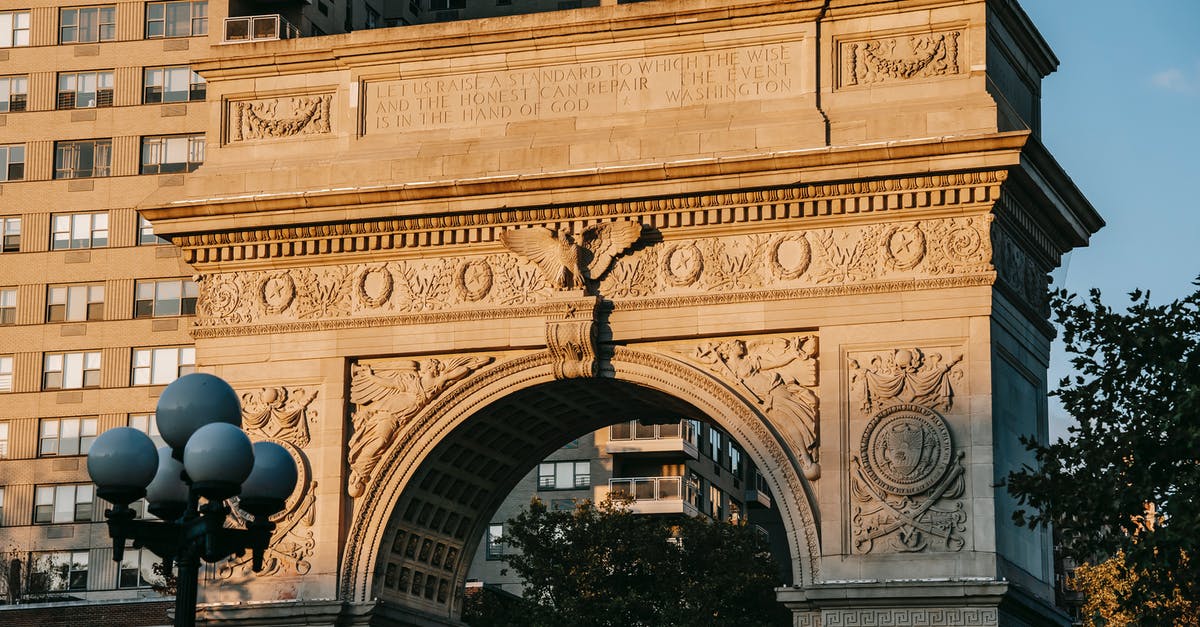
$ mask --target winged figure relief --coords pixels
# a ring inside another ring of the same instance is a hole
[[[585,286],[587,281],[597,281],[608,269],[615,257],[623,253],[640,238],[642,230],[641,223],[628,220],[600,223],[585,228],[578,237],[567,231],[559,231],[541,227],[511,229],[501,233],[500,238],[505,247],[514,253],[533,262],[539,267],[547,281],[558,289],[572,289]]]
[[[371,474],[402,428],[436,396],[477,369],[493,361],[492,357],[458,357],[449,360],[430,359],[425,361],[401,360],[376,364],[354,364],[351,368],[350,402],[357,406],[352,418],[355,427],[348,446],[348,460],[351,470],[348,492],[355,497],[361,495]]]

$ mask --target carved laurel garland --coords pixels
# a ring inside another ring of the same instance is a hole
[[[863,181],[604,203],[569,205],[537,209],[537,219],[547,223],[574,223],[586,226],[617,217],[636,216],[644,227],[663,230],[684,226],[707,226],[757,222],[792,221],[809,217],[891,211],[907,208],[933,208],[974,203],[994,203],[1000,196],[1000,186],[1007,178],[1007,172],[1002,170]],[[528,223],[529,208],[488,212],[415,217],[187,235],[172,240],[183,250],[184,261],[190,264],[429,247],[498,241],[500,232],[510,226]]]
[[[715,298],[720,302],[800,297],[820,293],[864,293],[891,289],[954,284],[950,279],[985,284],[992,271],[988,216],[976,216],[900,223],[684,240],[636,250],[617,258],[596,289],[600,296],[616,300],[617,309],[669,306]],[[444,320],[496,317],[496,309],[515,308],[508,315],[521,315],[529,304],[545,307],[556,298],[556,288],[535,264],[507,253],[453,258],[394,261],[381,264],[319,266],[295,269],[208,274],[202,278],[195,333],[199,338],[275,331],[362,327],[440,320],[436,318],[410,318],[419,314],[440,314]],[[544,308],[527,313],[552,313]]]
[[[320,94],[309,96],[293,96],[265,99],[235,101],[229,102],[229,142],[260,139],[277,139],[300,135],[330,133],[332,94]]]
[[[851,86],[923,78],[954,75],[962,72],[959,56],[959,42],[963,35],[961,29],[937,32],[895,36],[843,43],[839,46],[842,71],[841,86]]]

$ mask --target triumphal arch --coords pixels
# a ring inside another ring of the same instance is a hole
[[[229,379],[242,394],[247,429],[288,446],[302,466],[301,486],[282,515],[265,574],[253,577],[244,561],[210,569],[204,614],[219,624],[455,624],[476,540],[510,487],[546,454],[582,433],[621,419],[689,416],[718,423],[738,440],[766,477],[786,529],[792,584],[777,593],[801,625],[1055,625],[1051,537],[1011,525],[1012,502],[998,482],[1027,460],[1017,436],[1046,433],[1047,272],[1103,223],[1040,141],[1040,81],[1058,62],[1021,9],[1012,0],[663,0],[227,47],[199,68],[209,81],[208,162],[181,187],[167,187],[144,208],[156,230],[179,245],[202,285],[194,334],[201,367]]]

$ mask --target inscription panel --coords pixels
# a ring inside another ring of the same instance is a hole
[[[690,106],[788,98],[800,92],[801,45],[799,41],[689,53],[651,56],[524,69],[370,82],[366,83],[365,134],[435,130],[468,125],[484,125],[574,117],[608,116],[628,112],[671,109]]]

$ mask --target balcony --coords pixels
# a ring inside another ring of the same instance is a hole
[[[693,517],[699,515],[699,490],[693,483],[685,481],[683,477],[630,477],[609,479],[609,494],[615,499],[629,499],[630,512],[640,514],[681,514]]]
[[[744,501],[749,506],[760,506],[764,508],[770,508],[772,505],[771,497],[768,489],[762,476],[755,470],[752,474],[744,493]]]
[[[646,424],[636,420],[611,425],[609,429],[609,438],[604,450],[610,454],[649,453],[681,453],[693,459],[698,459],[698,430],[695,422],[688,420],[667,424]]]
[[[299,29],[287,21],[280,15],[259,15],[255,16],[244,16],[225,18],[223,43],[243,43],[298,38],[300,34]]]

